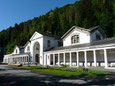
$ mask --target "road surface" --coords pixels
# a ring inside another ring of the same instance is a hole
[[[96,77],[65,77],[48,74],[45,74],[37,72],[32,72],[28,70],[23,70],[15,69],[6,65],[0,65],[0,86],[115,86],[115,75],[114,73],[111,75]]]

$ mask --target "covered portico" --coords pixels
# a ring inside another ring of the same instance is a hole
[[[45,57],[44,65],[55,66],[60,66],[61,64],[68,65],[71,67],[80,67],[82,66],[86,68],[94,66],[93,67],[101,66],[107,68],[115,69],[115,44],[89,44],[91,45],[87,44],[87,45],[82,44],[82,46],[80,45],[76,46],[78,45],[76,45],[69,47],[60,47],[44,53],[45,55],[44,59]]]
[[[30,61],[30,57],[28,53],[24,53],[26,54],[19,54],[13,55],[13,54],[9,56],[11,57],[7,56],[9,57],[8,60],[8,64],[28,64],[29,61],[30,63],[29,59]],[[4,59],[5,59],[5,58],[4,57]]]

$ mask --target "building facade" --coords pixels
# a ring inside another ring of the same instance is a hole
[[[63,42],[63,46],[59,46],[59,42],[60,40],[53,37],[44,35],[37,32],[35,32],[28,42],[23,46],[22,47],[16,46],[13,53],[9,55],[5,55],[4,58],[4,63],[13,64],[19,64],[17,63],[24,64],[33,64],[37,62],[38,64],[46,66],[61,66],[61,64],[68,65],[71,67],[93,67],[101,66],[106,68],[110,68],[114,69],[115,63],[115,38],[106,38],[106,36],[102,29],[98,26],[87,29],[75,26],[74,26],[68,30],[61,38]]]

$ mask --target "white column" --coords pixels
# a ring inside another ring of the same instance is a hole
[[[24,62],[23,56],[22,58],[22,62]]]
[[[60,53],[58,53],[58,66],[60,66]]]
[[[22,62],[22,57],[18,57],[20,58],[20,62]],[[16,56],[16,60],[17,62],[17,58]]]
[[[55,67],[55,54],[53,54],[53,64]]]
[[[77,67],[79,67],[79,52],[76,52],[77,60]]]
[[[49,65],[51,65],[51,55],[50,54],[48,55],[49,61]]]
[[[26,58],[28,57],[25,57],[24,63],[26,63]]]
[[[88,52],[84,51],[84,56],[85,62],[85,66],[87,69],[87,53]]]
[[[11,63],[13,63],[12,57],[11,59]]]
[[[48,55],[44,56],[46,57],[45,61],[46,59],[46,67],[47,65],[47,59]]]
[[[72,66],[72,52],[68,53],[70,54],[70,66]]]
[[[8,64],[9,62],[9,57],[8,59]]]
[[[104,49],[104,56],[105,64],[105,68],[108,68],[108,64],[107,57],[107,51],[108,50]]]
[[[23,57],[21,57],[22,62],[23,64]]]
[[[28,56],[26,56],[25,62],[28,62]]]
[[[25,62],[27,62],[27,55],[25,58]]]
[[[17,58],[17,62],[19,62],[18,57]]]
[[[44,54],[44,66],[48,65],[47,64],[47,60],[48,54]]]
[[[63,60],[65,66],[65,53],[63,53]]]
[[[97,67],[96,56],[96,50],[93,50],[93,54],[94,60],[94,67]]]
[[[27,65],[29,61],[28,57],[29,58],[27,55],[26,60]]]
[[[23,57],[23,63],[24,65],[26,61],[26,57]]]
[[[48,54],[44,54],[44,66],[46,66],[46,58]]]

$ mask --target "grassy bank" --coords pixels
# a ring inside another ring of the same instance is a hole
[[[108,75],[109,73],[110,72],[100,71],[85,69],[78,69],[68,68],[64,68],[50,67],[46,67],[36,66],[30,67],[26,67],[22,66],[24,67],[15,67],[17,68],[24,69],[28,70],[41,72],[46,73],[59,75],[66,76],[97,76]]]

